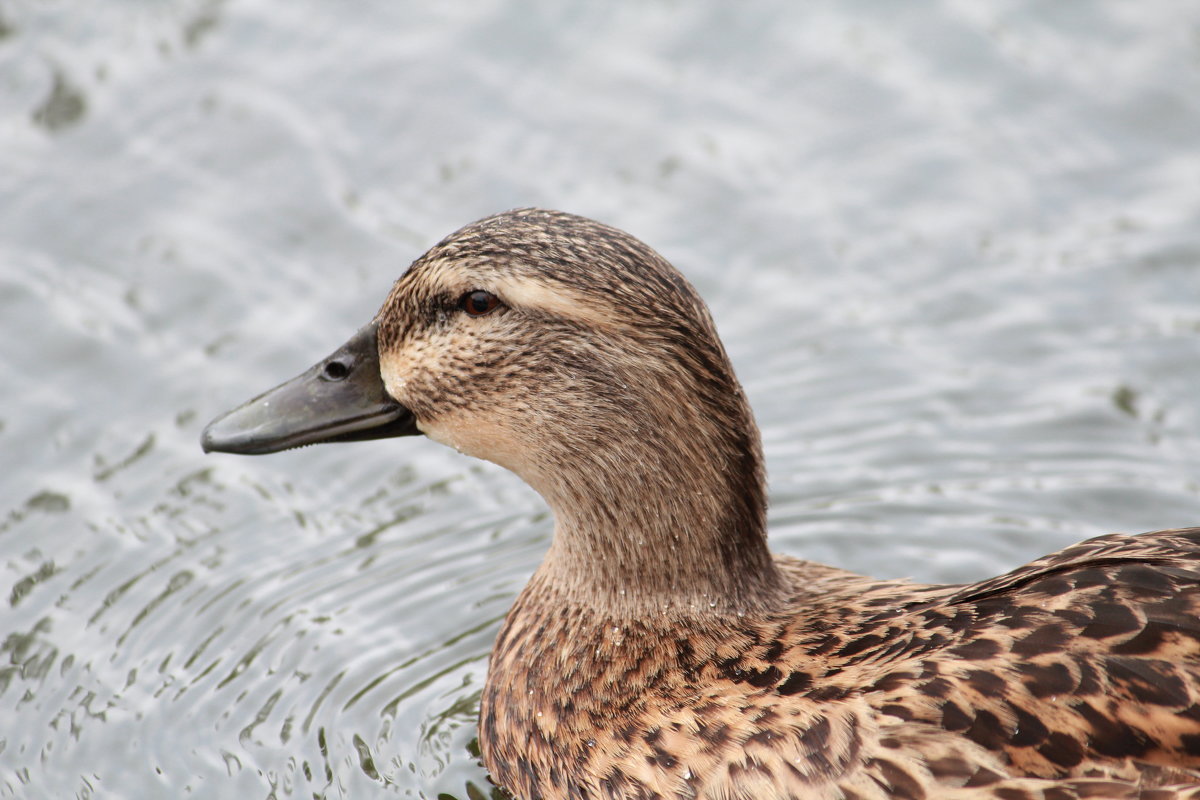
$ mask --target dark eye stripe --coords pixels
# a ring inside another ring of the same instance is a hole
[[[475,290],[465,294],[460,298],[459,305],[467,314],[478,317],[488,314],[501,305],[499,298],[489,292],[481,290]]]

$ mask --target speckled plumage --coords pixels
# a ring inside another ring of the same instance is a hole
[[[776,559],[791,589],[786,600],[768,612],[706,620],[596,618],[556,597],[553,587],[534,583],[518,601],[497,643],[480,726],[493,774],[523,797],[940,798],[1200,797],[1200,610],[1198,606],[1200,528],[1136,536],[1105,536],[1086,542],[990,581],[964,587],[930,587],[874,581],[794,559]]]
[[[570,215],[526,208],[470,224],[428,251],[399,279],[377,317],[380,372],[388,393],[412,412],[425,435],[513,470],[544,496],[556,515],[555,537],[545,560],[514,604],[497,638],[481,700],[480,741],[485,764],[496,781],[524,800],[765,800],[791,798],[1046,798],[1200,798],[1200,528],[1092,539],[988,581],[968,586],[928,586],[871,579],[767,551],[764,480],[757,428],[707,311],[691,286],[651,248],[612,227]],[[474,317],[462,311],[462,296],[484,290],[501,299],[498,311]]]

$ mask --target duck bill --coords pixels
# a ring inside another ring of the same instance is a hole
[[[211,422],[202,433],[201,442],[204,451],[253,455],[272,453],[316,443],[366,440],[419,434],[413,414],[394,400],[387,392],[380,374],[375,322],[359,331],[341,348],[299,376],[264,393]]]

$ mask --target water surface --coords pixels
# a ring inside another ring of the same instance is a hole
[[[417,439],[313,448],[261,459],[201,455],[197,437],[207,419],[315,362],[366,321],[407,262],[458,225],[508,207],[538,204],[598,217],[643,237],[680,267],[706,296],[761,422],[770,466],[774,547],[863,572],[933,581],[978,580],[1090,535],[1200,524],[1200,11],[1191,3],[789,3],[359,4],[114,0],[81,8],[53,2],[0,4],[0,563],[6,609],[0,617],[0,797],[487,797],[491,790],[470,746],[486,657],[501,617],[548,545],[553,524],[539,498],[508,473]]]

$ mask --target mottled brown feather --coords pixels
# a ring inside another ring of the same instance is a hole
[[[556,513],[556,536],[545,561],[513,605],[496,642],[481,703],[480,739],[485,763],[497,782],[525,800],[576,798],[755,800],[774,798],[1200,798],[1200,528],[1091,539],[993,579],[968,586],[928,586],[877,580],[770,553],[766,548],[764,479],[757,428],[707,311],[691,286],[658,254],[626,233],[580,217],[526,208],[466,226],[434,247],[399,280],[377,317],[384,383],[431,437],[513,469],[545,497]],[[505,305],[478,320],[456,311],[457,298],[472,290],[492,291]]]

